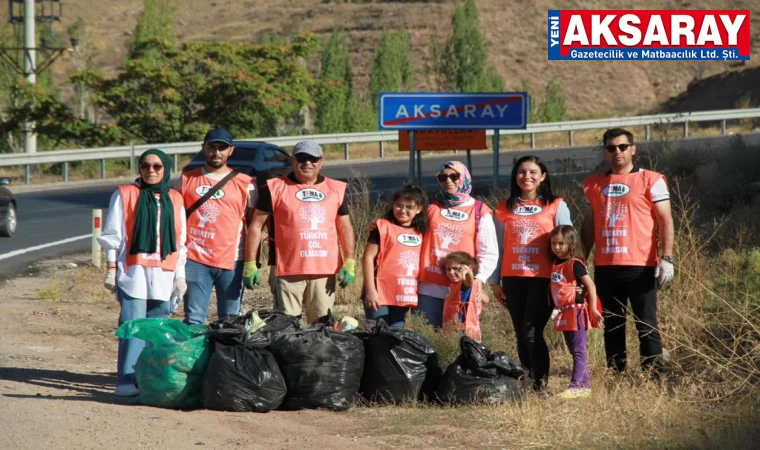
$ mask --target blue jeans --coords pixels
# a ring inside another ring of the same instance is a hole
[[[405,323],[405,315],[409,308],[410,307],[390,306],[380,306],[377,311],[365,307],[365,316],[367,319],[374,320],[383,319],[391,328],[400,329],[404,329]]]
[[[443,315],[444,299],[426,295],[419,294],[418,297],[418,306],[417,311],[425,317],[428,324],[436,328],[441,328],[443,320],[442,315]]]
[[[138,299],[128,295],[119,289],[117,295],[117,299],[121,306],[121,310],[119,318],[119,326],[130,320],[144,318],[169,318],[169,301]],[[117,366],[117,385],[132,384],[136,384],[135,379],[134,366],[145,345],[145,341],[135,338],[129,339],[119,339]]]
[[[216,291],[218,319],[239,314],[243,287],[242,279],[243,261],[236,262],[234,270],[229,270],[208,266],[188,259],[185,268],[186,273],[187,291],[184,300],[185,324],[205,324],[208,312],[212,287]]]

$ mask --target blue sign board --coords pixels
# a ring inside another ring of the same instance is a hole
[[[529,105],[527,92],[495,93],[397,93],[379,93],[379,128],[383,130],[459,129],[526,129]]]

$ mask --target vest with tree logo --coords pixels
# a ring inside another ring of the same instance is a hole
[[[650,192],[654,184],[665,177],[660,173],[640,169],[627,174],[602,173],[587,178],[584,184],[585,195],[593,210],[594,220],[595,266],[609,266],[618,265],[655,267],[657,262],[657,222],[656,209],[652,201]]]
[[[234,269],[237,256],[241,226],[245,226],[248,192],[248,188],[252,181],[250,175],[238,174],[191,214],[187,219],[187,242],[188,258],[202,264],[228,270]],[[181,194],[184,200],[185,207],[189,208],[219,181],[203,176],[202,167],[182,174]]]
[[[178,252],[176,251],[167,255],[165,260],[161,261],[161,255],[160,251],[151,254],[141,253],[134,255],[129,253],[132,243],[134,230],[136,219],[136,210],[140,194],[140,188],[133,184],[119,187],[124,212],[125,224],[126,266],[139,265],[147,267],[159,267],[166,271],[175,271],[178,258]],[[173,207],[176,244],[176,248],[179,249],[181,245],[181,225],[180,216],[183,212],[182,207],[183,206],[181,194],[174,189],[170,189],[169,194]],[[157,230],[160,230],[160,223],[162,211],[159,207]],[[160,249],[160,244],[162,237],[158,233],[157,246],[157,250]]]
[[[377,256],[375,281],[378,293],[379,303],[384,306],[417,307],[418,300],[417,293],[418,282],[417,278],[420,265],[420,252],[423,239],[421,235],[412,228],[403,227],[392,223],[386,219],[379,219],[375,223],[380,235],[380,250]]]
[[[556,198],[551,203],[542,205],[540,199],[519,201],[513,209],[509,210],[506,200],[500,201],[496,210],[496,217],[504,223],[503,250],[501,265],[501,277],[532,277],[549,278],[551,271],[551,262],[548,256],[550,235],[555,226],[557,213],[561,198]]]
[[[476,208],[480,208],[480,217],[493,213],[489,207],[477,201],[473,204],[468,206],[447,207],[436,201],[432,201],[428,209],[429,226],[422,243],[419,279],[420,283],[427,283],[446,287],[449,283],[439,263],[449,254],[458,251],[463,251],[476,258],[477,232]]]
[[[295,183],[286,176],[266,181],[271,193],[275,232],[276,276],[313,275],[322,275],[326,276],[336,274],[342,263],[336,223],[339,209],[345,198],[346,184],[342,182],[325,177],[323,182],[311,185]]]

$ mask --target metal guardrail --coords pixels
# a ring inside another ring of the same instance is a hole
[[[760,118],[760,108],[744,109],[650,115],[547,123],[529,124],[526,130],[500,130],[500,135],[531,135],[531,149],[536,147],[535,135],[540,133],[561,132],[568,132],[569,145],[574,146],[573,131],[596,129],[605,129],[617,127],[646,126],[645,141],[651,138],[651,126],[679,124],[683,124],[684,137],[689,137],[689,122],[720,122],[722,135],[726,133],[726,121],[733,120]],[[160,148],[169,155],[194,154],[200,150],[201,142],[187,142],[185,143],[169,143],[41,152],[32,154],[20,153],[0,155],[0,167],[25,166],[25,183],[29,185],[31,166],[39,164],[63,163],[63,179],[68,182],[68,163],[73,162],[97,160],[101,161],[101,179],[106,177],[105,159],[129,158],[130,164],[134,164],[136,157],[146,150],[153,148]],[[291,136],[287,137],[267,137],[255,139],[243,139],[269,142],[284,147],[290,147],[303,140],[313,140],[321,144],[344,145],[344,160],[350,160],[350,144],[378,142],[380,144],[379,156],[384,158],[384,142],[398,141],[398,133],[394,131]],[[177,159],[175,155],[173,171],[177,172]],[[492,135],[494,130],[488,130],[487,134]]]

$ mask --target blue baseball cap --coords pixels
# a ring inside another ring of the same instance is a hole
[[[228,131],[224,129],[219,128],[217,129],[213,129],[207,132],[204,138],[204,144],[215,142],[222,142],[228,145],[233,146],[233,138],[232,134]]]

